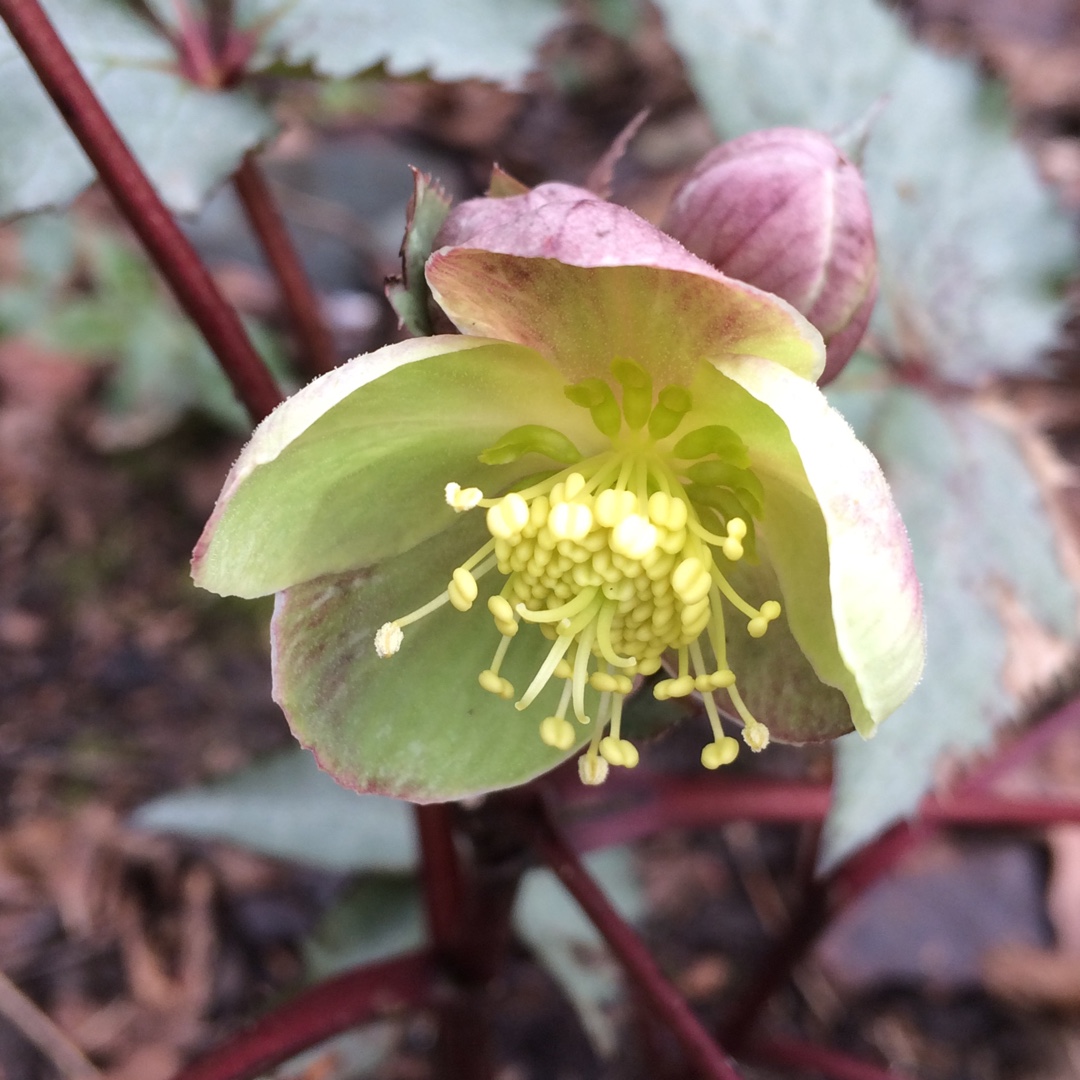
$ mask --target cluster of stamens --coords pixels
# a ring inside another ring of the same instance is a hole
[[[402,644],[402,629],[445,603],[467,612],[479,597],[479,580],[495,569],[506,581],[486,602],[500,637],[491,665],[478,675],[482,688],[509,701],[518,695],[500,668],[522,624],[532,624],[552,643],[546,657],[514,705],[519,711],[528,708],[552,679],[564,680],[557,708],[540,723],[542,742],[565,752],[577,744],[582,726],[590,731],[589,749],[578,761],[583,782],[602,783],[610,765],[636,766],[639,751],[621,732],[623,705],[638,676],[652,676],[669,656],[676,674],[653,685],[659,700],[701,694],[714,738],[702,751],[702,763],[712,770],[735,759],[739,743],[723,732],[714,693],[723,689],[743,722],[743,740],[756,752],[768,744],[768,731],[746,708],[727,663],[724,602],[746,617],[746,633],[760,638],[781,610],[774,599],[754,608],[730,584],[720,564],[740,561],[754,542],[753,517],[761,513],[761,486],[748,467],[748,450],[733,430],[715,425],[698,428],[670,443],[692,403],[688,391],[678,387],[665,388],[654,405],[649,376],[633,361],[615,360],[613,374],[622,387],[621,405],[605,381],[594,379],[566,388],[569,399],[590,410],[596,427],[611,440],[611,449],[585,460],[562,433],[535,424],[512,430],[480,456],[486,464],[504,464],[529,453],[540,453],[566,466],[520,489],[489,499],[478,488],[447,484],[446,501],[458,512],[484,507],[490,540],[454,571],[445,592],[421,608],[380,628],[375,643],[380,657],[394,654]]]

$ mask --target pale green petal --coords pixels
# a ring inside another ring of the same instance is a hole
[[[925,650],[921,598],[907,535],[878,463],[815,386],[775,365],[753,357],[739,357],[720,364],[723,373],[746,392],[704,371],[694,389],[695,413],[719,416],[742,435],[750,449],[752,467],[765,486],[765,513],[759,525],[759,548],[765,549],[783,594],[784,618],[821,681],[844,692],[855,728],[866,736],[910,695],[921,674]],[[748,647],[747,656],[773,636],[775,625],[764,638]],[[754,603],[770,597],[750,597]]]
[[[474,249],[453,248],[436,253],[427,263],[427,277],[435,298],[462,331],[526,344],[556,364],[570,380],[609,375],[612,358],[630,358],[648,369],[657,385],[688,385],[698,362],[744,353],[766,357],[813,381],[824,368],[824,346],[818,332],[789,305],[770,295],[718,274],[703,264],[710,274],[653,265],[573,265],[548,258],[529,258]]]
[[[518,713],[513,704],[485,692],[477,682],[478,673],[489,665],[499,639],[485,601],[505,580],[494,571],[480,581],[480,595],[470,611],[462,614],[448,605],[405,629],[404,642],[396,656],[378,659],[373,648],[374,633],[383,623],[414,609],[444,590],[454,568],[487,538],[482,512],[473,512],[418,547],[369,569],[327,577],[288,589],[278,597],[272,629],[275,698],[284,710],[299,741],[313,750],[321,766],[347,787],[425,802],[459,798],[521,783],[553,767],[576,751],[560,752],[544,745],[537,734],[541,720],[552,711],[563,683],[548,687],[528,709]],[[502,671],[521,694],[551,645],[538,631],[525,627],[513,640]]]
[[[253,598],[326,574],[362,567],[406,550],[451,524],[456,514],[445,503],[444,488],[451,481],[496,492],[516,478],[544,467],[546,460],[530,454],[510,466],[481,466],[476,456],[511,428],[530,423],[556,425],[587,453],[599,438],[586,413],[565,400],[563,376],[531,350],[500,342],[449,336],[403,342],[360,357],[318,379],[287,400],[259,426],[233,468],[192,558],[195,583],[212,591]]]

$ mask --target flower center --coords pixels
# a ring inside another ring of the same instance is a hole
[[[584,460],[571,441],[554,429],[532,424],[510,431],[480,456],[486,464],[505,464],[534,452],[565,466],[493,499],[477,489],[447,484],[446,501],[458,512],[484,507],[490,540],[454,571],[446,591],[421,608],[380,628],[374,643],[380,656],[390,656],[402,646],[402,629],[448,602],[459,611],[469,610],[478,596],[478,580],[493,569],[506,578],[501,590],[486,601],[500,638],[491,666],[478,675],[482,688],[509,701],[517,692],[500,671],[513,639],[525,625],[552,641],[546,657],[514,707],[526,710],[552,679],[564,680],[557,711],[540,722],[540,737],[548,745],[566,751],[579,739],[575,723],[591,727],[590,745],[578,763],[583,782],[601,783],[611,765],[634,767],[638,749],[621,734],[623,703],[636,677],[655,674],[669,655],[677,672],[652,688],[658,700],[701,693],[714,738],[702,751],[702,763],[712,770],[735,759],[739,743],[723,733],[713,692],[724,689],[744,724],[743,739],[756,752],[769,743],[768,729],[747,710],[726,659],[725,603],[746,618],[746,631],[757,639],[781,613],[775,599],[754,608],[729,583],[723,568],[753,554],[755,517],[762,515],[763,486],[750,469],[747,447],[735,432],[718,424],[697,428],[672,441],[691,405],[690,393],[681,387],[663,388],[654,404],[649,374],[631,360],[615,360],[611,371],[621,387],[621,402],[605,380],[593,379],[566,388],[570,401],[590,410],[595,427],[610,441],[610,449]]]

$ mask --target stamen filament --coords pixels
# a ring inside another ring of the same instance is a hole
[[[614,602],[608,602],[601,607],[596,626],[596,640],[602,655],[609,664],[619,667],[631,667],[637,662],[635,657],[620,657],[615,650],[611,641],[611,629],[614,618],[618,610],[618,604]]]
[[[520,711],[528,707],[535,699],[543,689],[552,676],[556,667],[573,642],[573,638],[566,636],[561,636],[556,639],[543,662],[523,695],[515,704],[515,708]]]
[[[485,557],[493,552],[495,548],[495,539],[492,538],[480,548],[461,565],[461,569],[470,570],[484,559]],[[490,567],[489,565],[486,569],[477,571],[473,576],[478,577],[485,573]],[[493,567],[494,562],[490,563]]]
[[[719,569],[715,565],[711,568],[713,579],[719,589],[728,600],[739,610],[751,619],[760,617],[760,611],[753,607],[736,592]]]
[[[687,527],[697,536],[711,545],[723,548],[724,544],[728,542],[730,538],[726,535],[722,536],[707,529],[698,521],[696,517],[690,517]]]
[[[522,603],[518,604],[515,609],[524,621],[536,623],[557,623],[566,618],[571,618],[589,606],[599,592],[599,587],[585,588],[573,598],[557,608],[535,611],[528,608]]]
[[[769,744],[770,736],[768,728],[752,716],[736,688],[733,684],[727,688],[732,701],[741,718],[744,720],[743,741],[756,753],[761,751]]]
[[[621,739],[621,724],[623,704],[626,696],[617,693],[612,695],[611,713],[610,722],[610,736],[617,741]]]
[[[590,622],[582,631],[574,662],[573,679],[573,693],[572,698],[575,714],[579,722],[584,724],[589,722],[584,706],[584,693],[588,680],[587,666],[595,633],[594,623]]]
[[[512,640],[512,636],[503,635],[498,645],[491,664],[490,669],[494,674],[498,675],[502,664]]]
[[[427,603],[406,615],[393,620],[393,624],[400,628],[404,627],[418,621],[439,608],[449,601],[449,592],[445,591]]]

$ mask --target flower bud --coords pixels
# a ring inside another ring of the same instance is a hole
[[[749,134],[722,145],[707,155],[675,195],[664,224],[664,230],[726,274],[777,295],[797,308],[821,333],[827,345],[827,362],[821,383],[836,377],[864,336],[877,291],[876,253],[870,208],[859,171],[828,138],[817,132],[796,128],[777,128]]]

